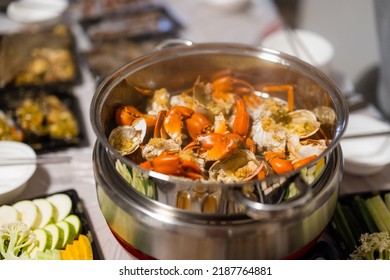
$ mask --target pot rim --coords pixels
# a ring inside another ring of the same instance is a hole
[[[99,85],[92,99],[90,109],[90,118],[93,130],[98,139],[114,158],[150,177],[173,183],[185,184],[189,186],[201,185],[212,186],[240,187],[252,183],[273,180],[277,178],[287,178],[297,174],[304,168],[316,164],[320,159],[328,157],[333,150],[339,143],[348,123],[348,108],[346,100],[344,96],[332,80],[319,70],[313,66],[295,57],[276,50],[237,43],[213,43],[201,43],[181,45],[176,45],[166,48],[154,50],[139,57],[126,64],[104,79]],[[110,144],[104,130],[101,126],[101,117],[100,113],[104,105],[104,101],[113,89],[126,77],[140,70],[156,63],[175,58],[201,54],[207,55],[216,54],[246,56],[282,65],[291,68],[316,82],[328,93],[334,105],[338,115],[334,136],[323,153],[308,165],[305,165],[300,168],[281,175],[271,175],[262,180],[254,179],[244,182],[226,183],[195,181],[179,177],[171,176],[148,170],[143,169],[130,160],[120,155]]]

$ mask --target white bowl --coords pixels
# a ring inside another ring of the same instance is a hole
[[[220,9],[220,10],[231,11],[231,12],[240,10],[241,9],[245,6],[248,5],[250,0],[203,0],[203,2],[210,6]]]
[[[329,76],[331,64],[334,57],[334,49],[332,44],[324,37],[316,33],[305,30],[297,29],[289,31],[284,29],[282,29],[272,33],[263,39],[262,44],[263,47],[273,49],[296,57],[314,66]]]
[[[342,139],[340,143],[342,148],[345,165],[345,172],[356,175],[371,175],[382,171],[390,162],[390,133],[389,135],[383,136],[368,137],[358,138]],[[350,114],[347,128],[345,132],[345,136],[363,133],[372,133],[386,131],[390,131],[390,125],[387,123],[370,116],[359,114]]]
[[[3,163],[6,162],[5,158],[9,158],[8,162],[11,163],[15,159],[36,159],[37,156],[34,150],[28,145],[20,142],[10,141],[0,141],[0,162],[2,163],[0,166],[0,205],[10,203],[20,195],[25,189],[30,178],[32,177],[36,170],[36,163],[31,163],[23,165],[8,165],[4,166]]]
[[[26,23],[34,23],[48,21],[60,17],[64,11],[68,8],[69,4],[67,0],[18,0],[10,3],[7,7],[6,13],[9,18],[17,22]]]

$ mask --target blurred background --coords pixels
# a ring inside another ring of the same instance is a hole
[[[330,41],[335,50],[334,57],[332,64],[334,68],[348,76],[358,87],[363,87],[362,83],[368,78],[374,76],[376,67],[378,63],[378,42],[376,28],[374,5],[374,1],[361,0],[349,1],[330,0],[326,1],[316,0],[274,0],[275,4],[279,7],[280,13],[291,26],[315,32],[321,35]]]

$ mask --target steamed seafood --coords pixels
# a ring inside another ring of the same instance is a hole
[[[321,129],[322,122],[314,110],[294,108],[294,85],[268,85],[257,89],[246,81],[227,76],[208,82],[197,79],[193,87],[178,94],[169,92],[169,89],[163,88],[153,91],[142,90],[139,94],[145,94],[144,98],[148,100],[145,111],[136,108],[129,104],[121,105],[115,112],[116,127],[109,135],[110,141],[122,156],[127,156],[142,168],[165,174],[193,180],[230,183],[248,181],[254,179],[262,179],[273,174],[281,175],[293,171],[316,161],[325,150],[330,141]],[[131,129],[134,133],[124,139],[125,134],[119,134],[123,143],[127,141],[131,143],[131,147],[125,154],[116,144],[119,131]],[[139,138],[134,127],[134,120],[145,119],[147,124],[144,128],[146,137]],[[273,91],[285,91],[287,95],[287,102],[271,96]],[[129,156],[138,151],[143,158]],[[327,107],[327,111],[334,110]]]

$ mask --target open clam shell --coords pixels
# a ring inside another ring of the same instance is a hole
[[[303,109],[299,109],[301,110],[296,110],[288,113],[288,117],[289,116],[291,120],[287,126],[288,130],[294,133],[294,134],[298,134],[300,138],[306,138],[310,136],[315,134],[319,129],[321,124],[317,119],[317,117],[312,111]]]
[[[124,156],[132,153],[137,150],[139,146],[142,142],[145,136],[146,132],[146,122],[143,118],[139,118],[134,125],[128,126],[119,126],[112,130],[109,136],[109,141],[113,148],[118,151],[120,155]]]
[[[229,183],[248,181],[258,174],[262,167],[264,163],[257,160],[255,156],[252,152],[248,150],[238,149],[230,154],[229,156],[221,160],[217,161],[210,167],[209,172],[210,179],[220,182]]]

